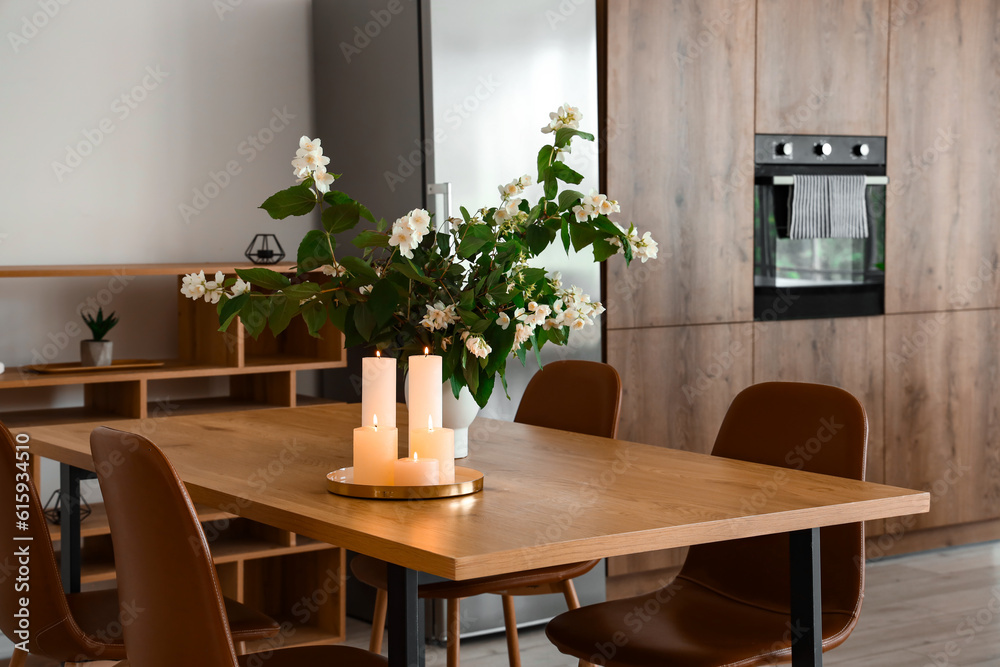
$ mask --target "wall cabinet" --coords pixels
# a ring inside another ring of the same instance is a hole
[[[889,0],[757,0],[756,80],[756,132],[762,134],[833,134],[885,136],[886,132],[887,76],[887,45],[889,37]]]
[[[1000,6],[995,2],[968,2],[961,0],[934,0],[930,2],[894,2],[890,36],[889,65],[888,187],[886,213],[886,311],[892,313],[1000,307],[1000,224],[1000,189],[997,185],[1000,162]]]
[[[751,319],[753,290],[744,277],[752,275],[752,217],[744,213],[752,208],[754,3],[725,0],[624,0],[607,3],[606,135],[607,139],[606,191],[622,202],[621,220],[632,220],[643,231],[650,231],[659,243],[660,259],[629,271],[615,258],[608,267],[608,329],[741,321]]]

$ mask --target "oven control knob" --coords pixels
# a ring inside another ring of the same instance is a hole
[[[827,142],[822,142],[815,145],[815,151],[817,155],[826,156],[831,155],[832,151],[832,145]]]
[[[793,145],[790,141],[776,145],[776,153],[778,156],[791,157],[793,153]]]
[[[866,143],[862,143],[855,146],[854,151],[857,156],[862,157],[866,157],[869,155],[870,151],[869,145]]]

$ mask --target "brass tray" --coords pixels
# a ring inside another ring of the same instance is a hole
[[[482,491],[484,484],[484,476],[482,472],[469,468],[455,466],[456,483],[446,484],[409,486],[384,486],[357,484],[353,483],[353,467],[346,467],[327,474],[329,492],[339,495],[358,498],[392,500],[415,500],[448,498],[466,495]]]
[[[166,362],[159,361],[136,359],[122,359],[120,360],[113,360],[110,366],[82,366],[80,362],[60,363],[25,366],[27,369],[38,373],[49,374],[61,374],[87,372],[114,371],[162,367]]]

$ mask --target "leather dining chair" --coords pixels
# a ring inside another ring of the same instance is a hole
[[[42,506],[30,474],[17,466],[25,462],[10,431],[0,422],[0,495],[13,518],[16,505],[26,505],[19,510],[27,513],[26,530],[17,530],[13,520],[0,521],[0,569],[4,574],[0,578],[0,630],[15,644],[20,643],[16,613],[20,608],[19,599],[25,597],[25,592],[18,589],[19,547],[30,544],[30,634],[25,651],[16,647],[10,662],[11,667],[23,666],[29,654],[67,663],[101,660],[123,660],[127,655],[120,631],[123,621],[119,613],[119,597],[115,589],[65,594]],[[227,598],[224,605],[238,642],[273,637],[280,627],[273,619]]]
[[[665,588],[640,596],[596,604],[563,613],[547,624],[546,635],[561,652],[597,665],[638,667],[668,665],[672,667],[748,667],[789,662],[791,653],[789,537],[787,533],[693,546],[677,578]],[[754,385],[741,392],[732,402],[717,436],[712,455],[858,480],[864,480],[868,428],[865,410],[853,395],[836,387],[803,383],[777,382]],[[824,652],[844,642],[858,621],[864,591],[864,532],[862,522],[821,528],[822,616],[822,645]],[[634,612],[637,608],[647,610],[640,618]],[[759,489],[747,489],[748,500]]]
[[[243,667],[249,665],[264,667],[305,667],[335,665],[346,667],[387,667],[385,658],[360,649],[343,646],[296,647],[237,656],[218,580],[206,539],[188,492],[170,462],[152,442],[141,436],[101,426],[91,433],[91,448],[106,506],[116,558],[120,599],[132,602],[142,610],[124,629],[124,640],[130,667]]]
[[[610,438],[617,435],[621,398],[621,382],[617,371],[609,364],[578,360],[565,360],[548,363],[532,377],[519,404],[514,422]],[[570,610],[580,606],[572,579],[588,572],[601,561],[593,560],[571,564],[461,581],[445,581],[419,586],[420,598],[447,600],[447,667],[459,667],[460,599],[486,593],[498,594],[502,598],[509,662],[512,667],[520,667],[520,661],[514,596],[562,593]],[[356,555],[351,562],[352,573],[361,581],[377,589],[370,648],[373,653],[381,650],[387,606],[387,568],[385,562],[365,555]]]

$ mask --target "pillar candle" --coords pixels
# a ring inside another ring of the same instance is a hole
[[[353,482],[357,484],[388,486],[394,483],[394,466],[397,456],[398,432],[395,427],[377,426],[377,417],[374,417],[374,425],[354,429],[354,441],[353,445],[354,461]]]
[[[414,355],[409,358],[409,391],[408,395],[409,417],[409,430],[424,429],[428,423],[428,417],[437,425],[442,424],[442,358],[437,355],[429,355],[425,347],[425,355]]]
[[[382,358],[378,352],[376,357],[367,357],[363,359],[362,376],[362,425],[367,426],[373,424],[373,415],[379,414],[382,426],[396,428],[396,360],[388,357]]]
[[[440,484],[440,468],[438,459],[424,459],[415,454],[409,458],[395,460],[394,474],[395,486],[416,486]]]
[[[411,456],[417,456],[421,459],[437,459],[439,464],[441,484],[450,484],[455,482],[455,445],[454,430],[445,428],[435,428],[433,421],[429,419],[427,428],[409,430],[409,452]]]

